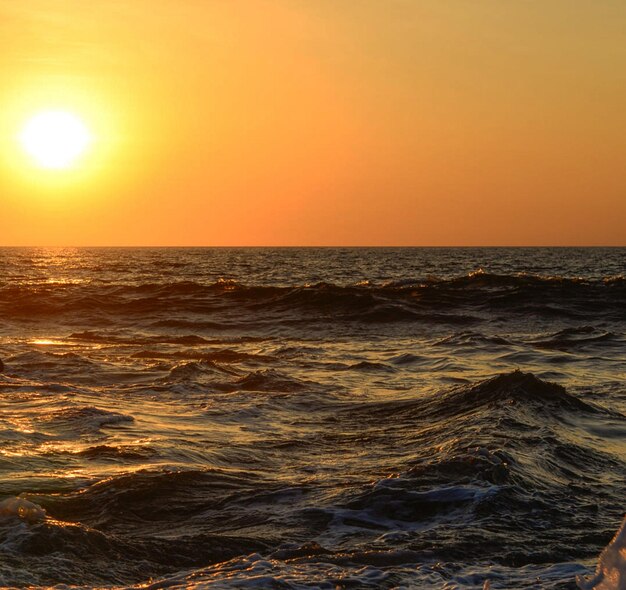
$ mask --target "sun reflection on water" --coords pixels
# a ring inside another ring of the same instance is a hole
[[[39,338],[31,340],[31,344],[37,345],[40,346],[57,346],[64,345],[65,343],[59,340],[50,339],[46,338]]]

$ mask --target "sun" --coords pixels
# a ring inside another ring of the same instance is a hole
[[[93,138],[88,128],[78,116],[70,112],[49,110],[41,112],[30,118],[24,126],[19,136],[21,146],[39,167],[52,170],[62,170],[71,168],[86,151],[92,142]]]

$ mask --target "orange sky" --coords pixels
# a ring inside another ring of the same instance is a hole
[[[0,0],[0,245],[625,245],[626,239],[626,2],[620,0],[213,0]],[[42,171],[25,159],[15,138],[29,116],[52,107],[78,112],[97,138],[91,151],[72,171]]]

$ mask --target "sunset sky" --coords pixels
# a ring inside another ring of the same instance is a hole
[[[620,0],[95,0],[0,0],[0,245],[624,245],[626,241],[626,2]],[[25,153],[18,138],[32,116],[58,109],[79,117],[93,137],[88,149],[70,168],[58,170],[43,169]]]

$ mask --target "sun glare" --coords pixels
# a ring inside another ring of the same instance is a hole
[[[44,111],[34,116],[27,121],[19,136],[20,142],[24,150],[34,161],[40,167],[53,170],[61,170],[71,168],[87,149],[93,140],[90,131],[79,117],[72,113],[63,111]]]

